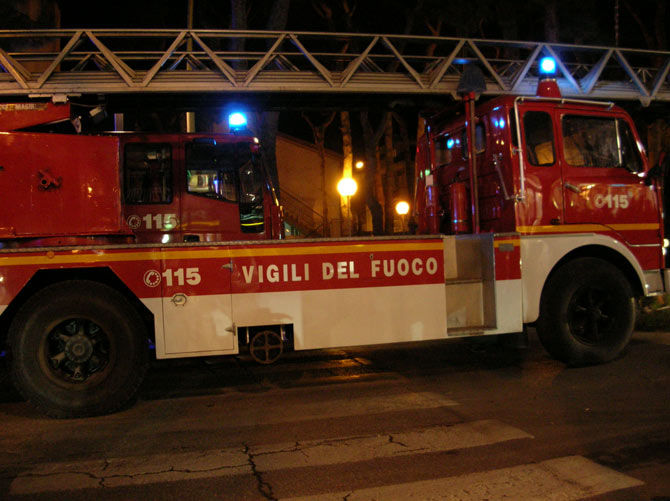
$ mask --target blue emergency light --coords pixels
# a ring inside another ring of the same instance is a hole
[[[547,75],[553,75],[556,71],[556,62],[554,58],[550,57],[544,57],[540,60],[539,67],[540,73]]]
[[[244,129],[247,125],[247,118],[243,113],[239,112],[234,112],[228,115],[228,120],[229,130],[234,131]]]

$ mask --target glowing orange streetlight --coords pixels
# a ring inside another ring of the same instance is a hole
[[[405,223],[407,214],[409,213],[410,207],[409,203],[403,200],[401,200],[396,203],[395,208],[396,213],[400,216],[401,220],[402,228],[402,232],[406,231],[405,230]]]
[[[402,200],[398,202],[397,203],[395,207],[396,213],[402,216],[408,215],[410,207],[408,203],[409,202],[403,201]]]
[[[348,228],[348,236],[352,236],[352,222],[351,205],[350,201],[351,197],[356,193],[357,189],[357,183],[353,178],[349,177],[344,177],[337,183],[337,189],[341,196],[346,198],[346,217]]]

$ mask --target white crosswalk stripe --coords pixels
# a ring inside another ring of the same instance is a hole
[[[454,451],[468,451],[481,447],[534,440],[531,434],[495,419],[486,419],[446,425],[406,427],[395,433],[381,435],[377,433],[340,436],[272,444],[243,444],[228,448],[67,462],[40,463],[18,474],[11,483],[9,495],[37,495],[72,490],[128,487],[184,481],[240,476],[256,476],[278,471],[282,475],[304,468],[334,468],[338,465],[402,458]],[[572,500],[642,485],[640,481],[609,469],[580,456],[566,456],[540,462],[406,483],[399,483],[339,492],[326,492],[292,499],[318,500],[417,499],[442,499],[472,501],[482,499],[518,499],[521,492],[524,499],[549,499]],[[223,427],[246,421],[251,425],[271,426],[332,418],[354,418],[358,416],[455,407],[460,404],[440,394],[429,392],[406,392],[406,393],[347,398],[331,398],[292,405],[273,405],[257,414],[246,409],[230,409]],[[184,428],[177,416],[174,426]]]
[[[518,499],[522,498],[526,501],[569,501],[609,493],[617,490],[640,486],[642,482],[599,465],[580,456],[570,456],[545,461],[535,464],[524,465],[489,471],[431,480],[320,495],[285,499],[284,501],[329,501],[398,500],[416,499],[427,500],[475,501],[486,499],[490,501],[506,499]]]
[[[50,463],[36,466],[31,471],[16,478],[11,485],[11,494],[28,494],[49,491],[103,487],[112,487],[245,474],[251,474],[255,471],[271,471],[310,466],[324,466],[408,455],[471,448],[511,440],[528,439],[533,437],[522,431],[495,421],[490,420],[446,426],[440,426],[392,435],[378,435],[307,441],[302,442],[175,454],[160,454],[152,456],[132,457],[92,461],[64,463]]]

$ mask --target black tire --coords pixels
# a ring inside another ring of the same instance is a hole
[[[9,332],[12,377],[19,392],[31,403],[47,415],[58,418],[86,417],[114,412],[129,403],[136,395],[148,365],[146,329],[138,312],[118,291],[100,283],[81,280],[53,284],[37,292],[21,307],[11,325]]]
[[[635,303],[630,283],[619,269],[607,262],[596,258],[579,258],[560,267],[550,278],[543,289],[537,330],[539,338],[546,350],[555,358],[572,366],[592,365],[610,361],[619,355],[630,341],[635,321]]]

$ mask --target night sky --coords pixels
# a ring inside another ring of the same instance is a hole
[[[305,0],[291,0],[287,30],[330,31],[328,23],[317,15],[314,4],[323,3],[329,6],[333,13],[332,27],[339,31],[348,31],[341,6],[343,1],[355,6],[352,27],[355,32],[402,33],[407,29],[407,20],[419,1],[423,7],[413,19],[410,32],[414,34],[431,35],[429,27],[440,27],[440,35],[498,39],[545,40],[545,7],[553,0],[478,0],[467,2],[450,2],[446,0]],[[62,28],[186,28],[187,0],[118,0],[114,2],[96,2],[80,0],[59,0]],[[614,45],[614,0],[554,0],[557,4],[560,42],[605,45]],[[619,0],[619,24],[620,46],[649,48],[651,42],[655,49],[667,47],[665,31],[670,24],[670,6],[665,8],[666,0]],[[225,29],[230,27],[230,4],[228,0],[195,0],[194,28]],[[250,29],[263,29],[273,0],[248,0],[248,21]]]
[[[408,33],[418,35],[431,35],[431,29],[443,36],[449,36],[497,39],[547,40],[546,14],[548,5],[556,4],[556,31],[560,42],[614,46],[615,37],[614,6],[616,0],[475,0],[465,2],[452,2],[445,0],[291,0],[286,29],[300,31],[348,31],[372,33]],[[64,28],[186,28],[188,0],[118,0],[114,2],[99,2],[88,0],[56,0],[60,10],[60,25]],[[619,0],[619,46],[667,49],[666,27],[670,25],[670,3],[665,0]],[[230,25],[230,0],[195,0],[194,29],[228,29]],[[274,0],[248,0],[248,29],[264,29]],[[293,133],[310,140],[311,133],[302,119],[282,113],[282,129],[297,127]],[[333,16],[330,22],[318,15],[315,6],[324,5],[331,9]],[[0,15],[0,28],[12,29],[26,26],[12,26],[13,17]],[[348,24],[342,8],[344,4],[356,8]],[[0,9],[5,13],[15,3],[11,0],[0,0]]]

